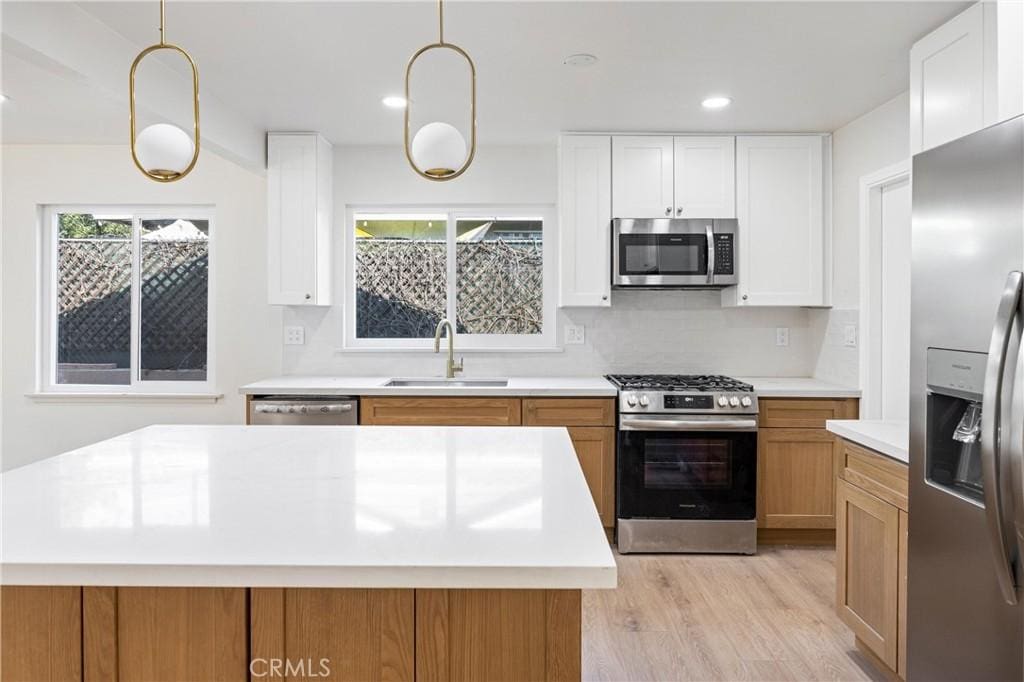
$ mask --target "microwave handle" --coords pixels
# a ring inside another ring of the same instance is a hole
[[[714,236],[713,225],[709,223],[706,227],[707,251],[707,284],[714,284],[715,270],[715,259]]]

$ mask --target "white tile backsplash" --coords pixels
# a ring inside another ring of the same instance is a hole
[[[856,335],[860,342],[859,311],[849,309],[809,310],[813,337],[817,345],[813,367],[813,377],[848,386],[859,386],[859,347],[846,345],[846,327],[853,326],[856,330]]]
[[[466,352],[466,375],[590,375],[614,372],[646,372],[717,373],[760,376],[808,376],[813,372],[817,355],[808,309],[754,309],[722,308],[718,291],[615,291],[610,308],[573,308],[559,310],[557,339],[563,339],[562,329],[567,322],[586,327],[584,344],[564,346],[559,352]],[[283,369],[288,374],[389,375],[431,375],[443,372],[443,358],[422,352],[342,352],[342,307],[334,306],[328,309],[286,308],[284,324],[305,326],[306,345],[283,347]],[[776,327],[790,328],[790,346],[776,346]]]

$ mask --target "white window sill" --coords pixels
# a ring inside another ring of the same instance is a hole
[[[223,393],[150,393],[128,392],[79,392],[67,391],[63,392],[54,391],[50,392],[36,392],[25,394],[30,399],[37,402],[67,403],[90,402],[100,403],[105,402],[163,402],[214,403],[223,398]]]

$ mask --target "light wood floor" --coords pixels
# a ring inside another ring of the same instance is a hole
[[[834,550],[814,547],[762,547],[754,557],[701,555],[616,555],[619,571],[619,588],[583,592],[583,679],[612,682],[697,680],[701,681],[876,680],[883,679],[854,647],[853,635],[834,614]]]

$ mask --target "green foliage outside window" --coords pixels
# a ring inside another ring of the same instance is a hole
[[[95,218],[92,214],[62,213],[59,216],[59,238],[64,239],[130,239],[132,231],[132,222],[130,218],[119,219]]]

